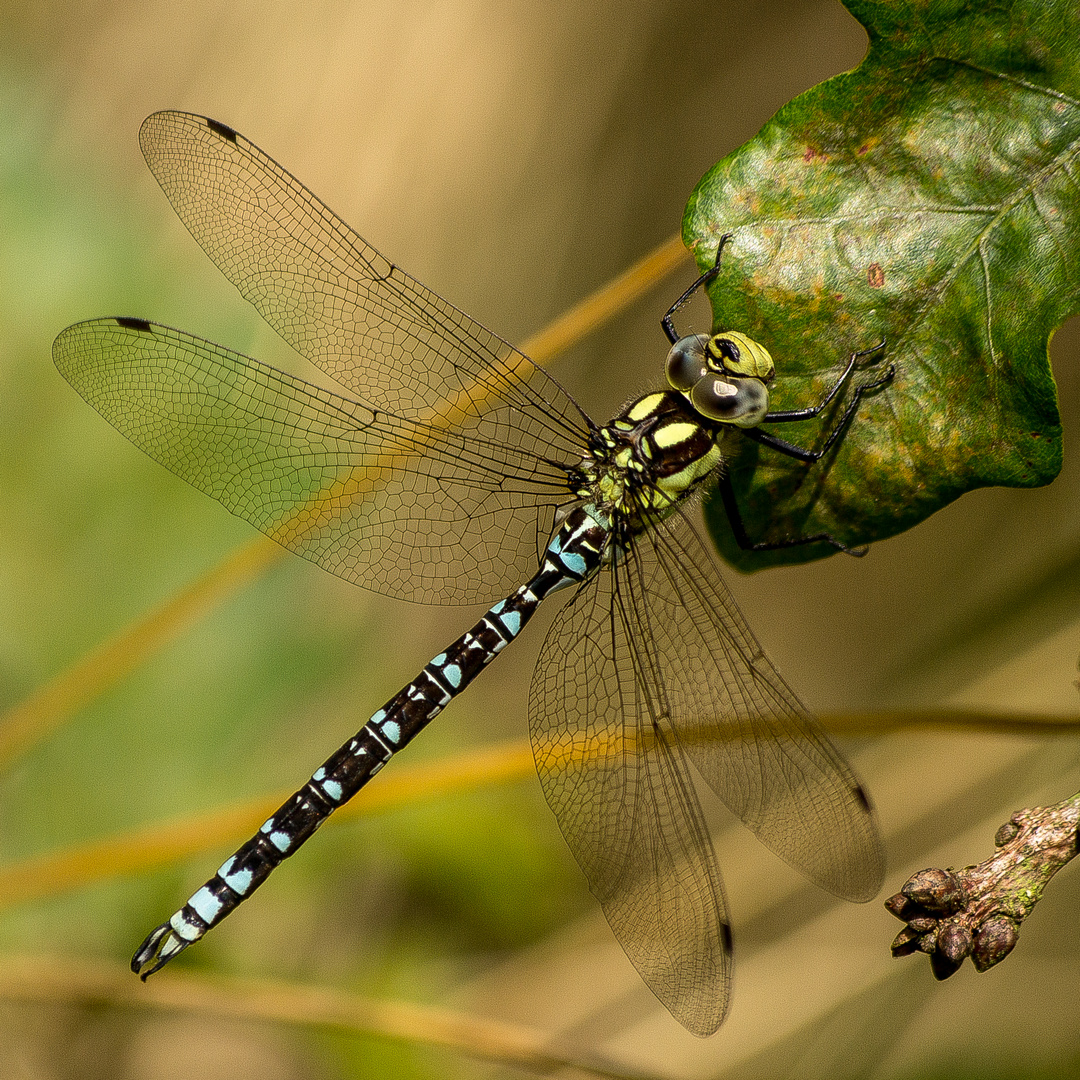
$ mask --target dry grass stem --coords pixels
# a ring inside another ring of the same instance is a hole
[[[114,837],[0,866],[0,908],[49,896],[112,877],[149,871],[207,852],[243,842],[292,792],[282,791],[247,802],[152,825]],[[466,751],[428,764],[398,764],[329,818],[331,824],[450,794],[522,779],[533,774],[533,755],[527,742],[514,741]],[[888,713],[829,714],[819,718],[827,729],[838,736],[872,735],[912,728],[956,729],[992,733],[1040,735],[1073,732],[1080,724],[1080,717],[1002,715],[955,710],[929,710]],[[631,752],[632,746],[616,731],[605,741],[568,748],[566,752],[580,756]],[[726,733],[703,725],[699,737],[713,741]],[[738,738],[741,729],[733,727],[725,734]]]
[[[237,805],[217,808],[201,814],[192,815],[0,867],[0,908],[48,896],[112,877],[149,871],[207,851],[234,845],[246,840],[292,792],[283,791]],[[386,771],[377,785],[372,785],[329,818],[328,824],[340,823],[365,815],[418,801],[527,777],[533,772],[533,759],[528,743],[514,742],[476,749],[435,762],[401,767]]]
[[[562,352],[610,320],[690,259],[690,254],[682,243],[681,236],[676,235],[663,243],[617,277],[556,319],[547,327],[521,344],[522,352],[541,365]]]
[[[1080,726],[1080,716],[1053,714],[995,713],[966,709],[938,709],[885,711],[820,715],[818,719],[832,734],[840,736],[875,735],[921,728],[948,731],[965,731],[982,734],[1005,734],[1038,736],[1075,733]]]
[[[211,611],[233,591],[258,576],[284,553],[281,548],[261,535],[232,552],[223,561],[148,614],[87,653],[20,702],[0,715],[0,771],[70,716],[115,685],[196,620]]]
[[[145,1008],[337,1030],[454,1050],[470,1056],[543,1074],[559,1071],[569,1075],[628,1080],[634,1075],[597,1061],[585,1060],[549,1047],[547,1035],[534,1029],[491,1021],[453,1011],[404,1002],[374,999],[333,988],[262,980],[213,977],[186,972],[171,972],[145,985],[131,978],[125,967],[54,957],[9,956],[0,960],[0,997],[21,1001]]]

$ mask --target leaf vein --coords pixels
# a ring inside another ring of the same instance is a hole
[[[1035,93],[1061,101],[1076,107],[1080,108],[1080,101],[1064,93],[1039,84],[1030,82],[1015,76],[978,65],[971,62],[944,56],[931,58],[984,74],[995,79],[1010,83]]]

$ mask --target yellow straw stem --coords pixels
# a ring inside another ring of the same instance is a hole
[[[187,626],[214,608],[233,591],[259,575],[285,552],[280,547],[261,535],[234,551],[220,563],[143,618],[114,635],[48,681],[20,703],[0,715],[0,770],[66,719],[128,675]]]
[[[254,800],[148,826],[124,834],[0,866],[0,908],[50,896],[117,876],[146,872],[247,840],[292,792],[282,791]],[[515,741],[474,749],[431,763],[395,765],[327,820],[329,825],[443,796],[519,780],[533,774],[533,756],[528,743]],[[820,719],[832,734],[848,736],[877,735],[911,729],[963,730],[980,733],[1034,735],[1072,733],[1080,726],[1080,717],[990,714],[967,710],[931,710],[888,713],[829,714]],[[564,759],[584,760],[594,756],[638,752],[624,733],[612,732],[604,738],[563,748]],[[703,741],[742,737],[738,724],[718,730],[715,725],[702,725],[698,732],[684,730],[679,737],[684,743],[699,736]]]
[[[614,317],[678,267],[690,259],[690,254],[683,244],[680,236],[676,234],[614,279],[558,318],[546,328],[528,339],[521,346],[522,351],[540,365],[559,354]]]
[[[249,838],[292,792],[282,791],[232,806],[220,807],[204,813],[155,824],[114,837],[88,843],[0,867],[0,908],[60,893],[104,879],[153,870],[203,852],[238,844]],[[329,823],[337,823],[418,801],[520,779],[533,773],[533,759],[528,743],[514,742],[476,749],[435,762],[396,767],[385,772],[377,784],[368,787],[329,818]]]
[[[108,1005],[321,1028],[455,1050],[468,1056],[541,1073],[569,1070],[576,1075],[628,1080],[631,1074],[606,1065],[602,1060],[588,1061],[552,1048],[547,1034],[525,1027],[485,1019],[442,1008],[369,997],[334,988],[266,980],[230,978],[185,972],[162,974],[144,986],[118,966],[58,957],[9,956],[0,959],[0,998],[27,1002],[78,1005]]]

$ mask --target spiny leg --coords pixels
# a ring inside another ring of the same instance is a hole
[[[768,412],[762,422],[778,423],[791,422],[814,418],[826,408],[846,384],[855,369],[859,359],[880,352],[887,345],[884,338],[871,348],[853,352],[843,372],[823,399],[816,405],[797,410]],[[891,366],[882,378],[857,389],[858,394],[875,389],[889,381],[895,373],[895,367]]]
[[[814,463],[826,454],[842,435],[853,418],[864,395],[889,384],[895,376],[895,365],[891,365],[876,381],[854,388],[852,399],[820,448],[812,451],[798,446],[758,428],[743,429],[743,434],[753,440],[799,461]],[[867,553],[868,547],[851,548],[826,532],[776,541],[751,541],[745,527],[729,475],[725,472],[718,480],[718,489],[735,538],[741,549],[751,551],[777,550],[816,543],[827,543],[850,556],[861,557]],[[835,384],[818,404],[805,409],[766,414],[765,422],[791,422],[817,417],[829,404],[849,379],[859,359],[880,351],[886,345],[884,338],[877,345],[851,354],[847,366]]]
[[[798,460],[809,463],[816,462],[827,453],[839,439],[854,416],[864,395],[875,391],[889,384],[895,376],[896,370],[895,365],[890,365],[883,375],[872,382],[856,387],[848,404],[839,420],[833,427],[822,446],[815,450],[807,450],[759,428],[743,429],[743,434],[759,443]],[[856,358],[866,355],[883,347],[884,341],[874,349],[853,354],[845,372],[819,405],[787,413],[769,413],[762,422],[791,422],[815,417],[829,404],[849,376]]]
[[[775,541],[751,541],[745,527],[730,478],[726,473],[718,478],[717,489],[720,495],[734,537],[741,550],[750,551],[764,551],[777,550],[817,543],[827,543],[838,550],[855,557],[863,557],[868,553],[869,547],[851,548],[828,533],[821,533]]]
[[[695,281],[669,309],[661,321],[663,328],[671,343],[675,344],[679,340],[679,336],[673,325],[673,316],[692,296],[697,290],[710,282],[719,273],[722,253],[726,244],[732,237],[733,233],[727,233],[721,237],[718,246],[714,266],[698,277]]]

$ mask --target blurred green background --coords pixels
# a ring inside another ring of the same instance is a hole
[[[522,5],[496,0],[212,4],[205,2],[0,3],[0,706],[11,706],[96,644],[164,600],[252,536],[249,528],[136,452],[77,397],[51,366],[50,341],[67,324],[93,315],[130,314],[169,323],[313,377],[224,282],[178,222],[140,158],[136,135],[144,115],[165,106],[204,112],[237,128],[279,160],[389,257],[505,337],[519,341],[675,232],[693,183],[796,93],[860,61],[866,36],[836,0],[731,0]],[[1046,1076],[1080,1075],[1080,948],[1074,875],[1065,873],[1023,930],[1017,953],[992,973],[935,984],[923,960],[890,961],[887,944],[899,926],[879,905],[835,906],[711,809],[733,910],[738,958],[733,1015],[717,1037],[700,1043],[662,1013],[612,941],[532,780],[401,809],[326,832],[184,960],[195,968],[313,982],[451,1007],[529,1025],[653,1075],[677,1077]],[[376,598],[288,557],[0,775],[0,859],[10,861],[296,784],[474,616],[472,610],[417,607]],[[842,559],[729,580],[762,642],[810,706],[825,711],[946,705],[1076,714],[1080,586],[1080,471],[1069,454],[1063,476],[1043,491],[980,490],[862,560]],[[0,1001],[0,1077],[249,1078],[491,1076],[493,1067],[372,1039],[318,1035],[256,1023]],[[847,744],[877,803],[890,848],[889,892],[919,867],[980,861],[1011,810],[1073,793],[1080,777],[1073,739],[916,732]],[[125,965],[134,946],[219,864],[205,856],[171,869],[0,911],[0,952],[86,956]],[[656,382],[665,348],[657,320],[691,277],[690,266],[552,369],[599,416]],[[525,734],[528,678],[545,629],[541,622],[408,751],[414,761]],[[1074,319],[1051,346],[1070,452],[1080,420],[1080,331]]]

